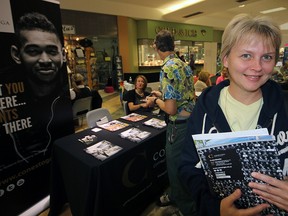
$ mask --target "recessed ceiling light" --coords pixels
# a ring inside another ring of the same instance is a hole
[[[170,13],[178,10],[189,6],[192,5],[199,3],[203,1],[206,1],[204,0],[184,0],[186,1],[181,1],[179,4],[179,1],[173,1],[178,3],[176,3],[171,4],[169,7],[168,7],[164,9],[159,9],[165,14]]]
[[[187,18],[198,15],[204,13],[200,11],[198,12],[193,13],[183,16],[183,18]]]
[[[281,30],[288,30],[288,21],[287,23],[281,24],[280,27]]]
[[[277,8],[271,9],[263,11],[260,11],[260,13],[265,14],[276,12],[284,10],[286,10],[286,8],[284,7],[279,7]]]

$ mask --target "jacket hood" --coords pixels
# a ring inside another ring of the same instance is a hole
[[[216,121],[215,120],[218,116],[220,112],[218,111],[221,110],[220,106],[218,105],[218,101],[221,90],[225,87],[230,85],[230,81],[228,80],[224,80],[217,85],[208,87],[209,88],[205,89],[199,97],[197,102],[201,108],[214,123]],[[263,104],[262,115],[264,115],[268,118],[271,119],[281,108],[281,107],[285,105],[283,103],[279,103],[279,101],[282,101],[282,97],[284,97],[278,92],[281,92],[281,88],[275,81],[269,80],[261,87],[261,89],[263,93]]]

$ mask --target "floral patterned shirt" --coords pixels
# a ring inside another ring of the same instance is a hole
[[[164,63],[161,69],[160,74],[160,86],[162,93],[163,100],[172,99],[176,100],[177,108],[177,114],[169,117],[172,121],[176,120],[178,115],[183,109],[191,113],[194,105],[194,92],[193,73],[190,67],[184,62],[175,55],[177,54],[171,54],[164,59]]]

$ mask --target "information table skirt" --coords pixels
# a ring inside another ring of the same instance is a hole
[[[118,131],[112,132],[103,129],[99,132],[94,132],[90,129],[65,137],[55,141],[52,158],[51,180],[50,209],[49,215],[58,215],[65,203],[68,202],[73,216],[92,215],[102,216],[111,215],[138,215],[165,190],[168,185],[165,156],[165,137],[166,129],[157,129],[142,125],[148,118],[136,123],[132,123],[119,118],[119,120],[130,124],[129,126]],[[101,161],[86,153],[83,149],[88,147],[77,140],[88,135],[97,135],[97,142],[104,139],[123,148],[121,151],[103,161]],[[119,136],[120,133],[132,127],[136,126],[141,129],[151,132],[151,136],[139,143],[132,142]]]

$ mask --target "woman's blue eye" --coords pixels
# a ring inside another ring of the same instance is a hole
[[[251,55],[249,54],[243,54],[242,57],[246,59],[251,57]]]
[[[264,60],[269,61],[273,59],[274,58],[270,55],[264,55],[263,58]]]

